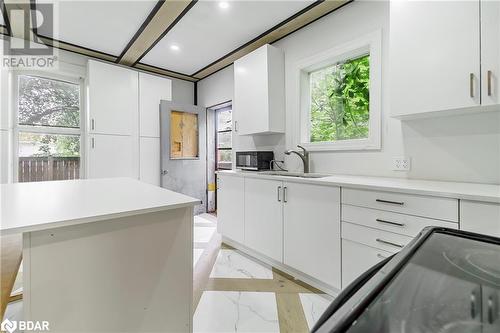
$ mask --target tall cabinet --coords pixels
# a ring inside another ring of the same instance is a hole
[[[500,36],[499,3],[495,1],[477,0],[475,1],[394,1],[390,3],[390,26],[391,110],[393,116],[399,117],[429,113],[466,109],[475,110],[480,106],[499,104],[499,89],[498,84],[500,59],[499,54]]]

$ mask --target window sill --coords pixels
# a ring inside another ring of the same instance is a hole
[[[373,143],[366,140],[347,140],[343,142],[326,142],[304,143],[300,144],[309,151],[313,152],[318,151],[354,151],[367,151],[380,150],[381,148],[380,143]]]

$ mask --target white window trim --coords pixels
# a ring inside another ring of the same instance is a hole
[[[298,100],[297,104],[299,108],[297,126],[295,126],[295,131],[299,139],[295,141],[301,144],[307,149],[311,151],[368,150],[377,150],[381,149],[381,115],[382,53],[382,32],[379,30],[338,46],[329,49],[297,62],[294,67],[296,95]],[[370,53],[370,77],[369,128],[369,137],[365,139],[342,140],[329,142],[310,142],[310,92],[309,73],[346,59]]]
[[[85,178],[86,172],[85,163],[86,159],[85,134],[85,101],[84,80],[81,76],[75,75],[61,75],[46,71],[17,71],[12,72],[11,83],[12,90],[11,94],[13,102],[11,106],[12,116],[13,135],[12,140],[12,160],[13,164],[12,173],[12,182],[18,182],[19,150],[19,132],[50,134],[80,135],[80,178]],[[80,88],[80,128],[62,128],[39,126],[19,125],[18,118],[18,78],[23,75],[30,76],[35,76],[49,79],[62,81],[78,85]]]

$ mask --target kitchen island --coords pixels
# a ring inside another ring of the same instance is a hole
[[[196,199],[131,179],[123,178],[114,178],[10,184],[1,185],[0,197],[1,207],[0,231],[2,235],[23,233],[23,304],[25,320],[48,321],[52,332],[171,332],[192,332],[192,251],[193,207],[201,202]]]

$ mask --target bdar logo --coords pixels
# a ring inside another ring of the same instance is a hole
[[[6,319],[1,323],[0,327],[1,331],[12,333],[16,330],[17,326],[17,322],[8,320],[10,319]]]

